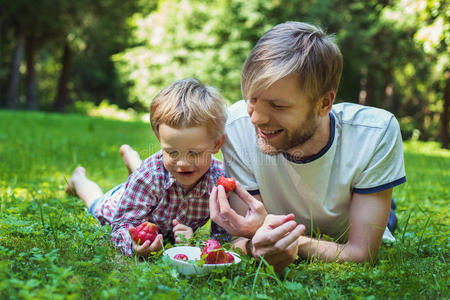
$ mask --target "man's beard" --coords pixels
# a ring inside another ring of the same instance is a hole
[[[318,120],[314,118],[314,114],[309,114],[305,122],[290,134],[284,130],[281,134],[286,134],[285,138],[277,145],[272,145],[268,140],[263,138],[257,133],[257,143],[259,148],[262,153],[273,156],[287,151],[297,146],[303,145],[305,143],[312,137],[317,129],[318,125]],[[294,156],[301,156],[295,159],[301,159],[302,154],[300,153]],[[306,128],[304,127],[308,124]]]

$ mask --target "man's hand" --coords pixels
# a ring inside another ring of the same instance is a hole
[[[175,243],[183,243],[183,240],[178,236],[181,235],[187,240],[193,237],[193,232],[192,228],[186,225],[180,223],[178,220],[174,219],[173,218],[172,224],[173,222],[173,234],[175,239]]]
[[[237,195],[248,207],[245,217],[237,214],[235,210],[230,207],[228,199],[223,186],[214,187],[209,198],[210,214],[211,219],[217,224],[225,229],[230,235],[243,237],[252,238],[256,231],[263,223],[267,215],[267,213],[262,203],[252,196],[237,182],[235,191]]]
[[[162,249],[162,246],[163,238],[162,234],[158,234],[153,242],[151,243],[147,239],[142,245],[138,245],[132,238],[132,246],[135,253],[140,256],[145,257],[149,256],[151,252],[156,252]],[[130,227],[128,229],[129,231],[130,237],[131,235],[130,229],[134,227]]]
[[[269,264],[273,265],[275,271],[280,272],[287,266],[296,260],[298,252],[298,240],[305,230],[305,225],[298,225],[294,220],[294,214],[290,214],[286,216],[280,215],[268,215],[265,220],[263,225],[258,229],[250,243],[253,256],[257,258],[264,256],[264,258]]]

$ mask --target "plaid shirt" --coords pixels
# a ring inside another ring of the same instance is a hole
[[[131,238],[127,230],[131,226],[136,227],[146,220],[157,225],[160,233],[167,237],[172,236],[173,225],[171,220],[176,219],[195,230],[205,224],[209,218],[209,196],[212,189],[216,184],[217,180],[224,172],[222,163],[213,157],[209,169],[197,184],[189,193],[185,194],[182,187],[177,183],[175,179],[163,166],[162,152],[160,151],[145,160],[139,168],[131,175],[122,189],[114,193],[111,201],[107,201],[95,211],[101,224],[111,223],[111,240],[115,247],[119,248],[125,255],[129,256],[133,254]],[[120,198],[114,197],[117,193],[121,194]]]

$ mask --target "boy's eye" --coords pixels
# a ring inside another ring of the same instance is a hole
[[[171,151],[173,152],[167,152],[169,156],[173,159],[175,159],[179,157],[179,152],[175,151]]]
[[[189,151],[188,154],[190,158],[194,158],[198,157],[199,153],[193,151]]]

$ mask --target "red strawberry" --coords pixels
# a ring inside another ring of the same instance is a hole
[[[189,260],[188,256],[187,256],[184,254],[178,254],[173,257],[173,258],[177,260],[187,261]]]
[[[227,263],[233,263],[234,261],[234,256],[228,252],[226,252],[227,259]]]
[[[216,240],[210,239],[211,240],[207,240],[206,245],[202,250],[202,256],[204,259],[206,264],[220,264],[227,263],[227,256],[220,243]]]
[[[220,185],[224,186],[225,192],[230,192],[234,191],[236,185],[235,181],[232,177],[228,178],[224,177],[225,176],[220,176],[217,182],[218,187]]]
[[[158,234],[158,227],[154,224],[147,221],[135,228],[130,230],[132,239],[138,244],[141,245],[146,241],[149,240],[152,244]]]

